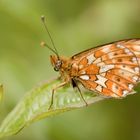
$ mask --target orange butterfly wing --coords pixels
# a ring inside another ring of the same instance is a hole
[[[78,69],[78,73],[76,76],[76,80],[80,81],[83,85],[86,88],[90,90],[95,91],[103,95],[110,97],[114,97],[119,98],[124,97],[129,94],[133,92],[133,88],[137,85],[140,80],[140,39],[133,39],[129,40],[119,41],[117,42],[105,45],[91,49],[88,50],[73,56],[72,58],[72,62],[73,64],[77,64]]]

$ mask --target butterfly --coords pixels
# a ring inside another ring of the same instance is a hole
[[[80,89],[78,86],[79,82],[80,83],[87,89],[91,91],[95,92],[106,97],[121,98],[123,98],[130,94],[132,94],[134,90],[134,88],[140,81],[140,39],[127,39],[125,40],[117,41],[115,42],[99,46],[92,48],[89,49],[79,53],[69,58],[59,56],[55,47],[54,45],[54,50],[45,44],[44,43],[44,47],[45,45],[55,53],[55,55],[51,55],[50,58],[52,65],[54,68],[54,70],[59,72],[62,80],[62,83],[57,86],[52,91],[52,98],[50,106],[51,107],[53,103],[54,93],[57,89],[66,85],[67,84],[71,83],[73,87],[77,87],[80,92],[81,93]],[[85,103],[87,104],[82,95],[82,93],[81,96]]]
[[[63,82],[59,85],[54,88],[52,92],[52,101],[51,106],[53,103],[53,96],[55,91],[59,88],[64,86],[69,83],[71,83],[73,87],[77,87],[81,94],[81,92],[77,83],[81,83],[85,88],[89,90],[100,94],[106,97],[121,98],[125,97],[133,92],[134,87],[140,82],[140,39],[128,39],[130,40],[126,40],[118,41],[86,50],[73,56],[69,58],[63,57],[56,55],[51,55],[50,58],[52,65],[54,68],[54,70],[60,72],[60,76]],[[83,97],[81,96],[86,104],[87,104]]]

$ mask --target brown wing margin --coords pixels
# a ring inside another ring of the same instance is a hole
[[[90,48],[79,53],[72,56],[71,58],[74,59],[77,57],[78,57],[83,54],[89,53],[89,52],[97,49],[104,46],[118,43],[121,42],[119,43],[124,42],[132,41],[136,41],[140,40],[140,38],[135,38],[131,39],[128,39],[120,40],[109,43],[108,43],[101,45],[95,46],[97,47]]]

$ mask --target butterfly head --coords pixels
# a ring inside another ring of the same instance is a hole
[[[61,69],[62,65],[62,61],[59,57],[55,55],[51,55],[50,57],[51,63],[54,68],[55,71],[59,71]]]

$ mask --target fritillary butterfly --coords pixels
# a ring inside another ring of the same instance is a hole
[[[133,92],[134,87],[140,82],[140,39],[128,39],[126,40],[118,41],[86,50],[73,56],[70,58],[60,57],[56,51],[56,49],[52,51],[56,53],[56,55],[51,55],[50,58],[55,71],[59,71],[63,82],[54,89],[53,88],[52,95],[52,99],[50,107],[51,107],[53,103],[53,99],[54,91],[59,88],[69,83],[70,83],[74,86],[72,87],[76,87],[79,89],[77,83],[81,83],[85,88],[94,92],[96,92],[106,97],[122,98],[125,97]],[[87,102],[83,99],[85,103]]]

